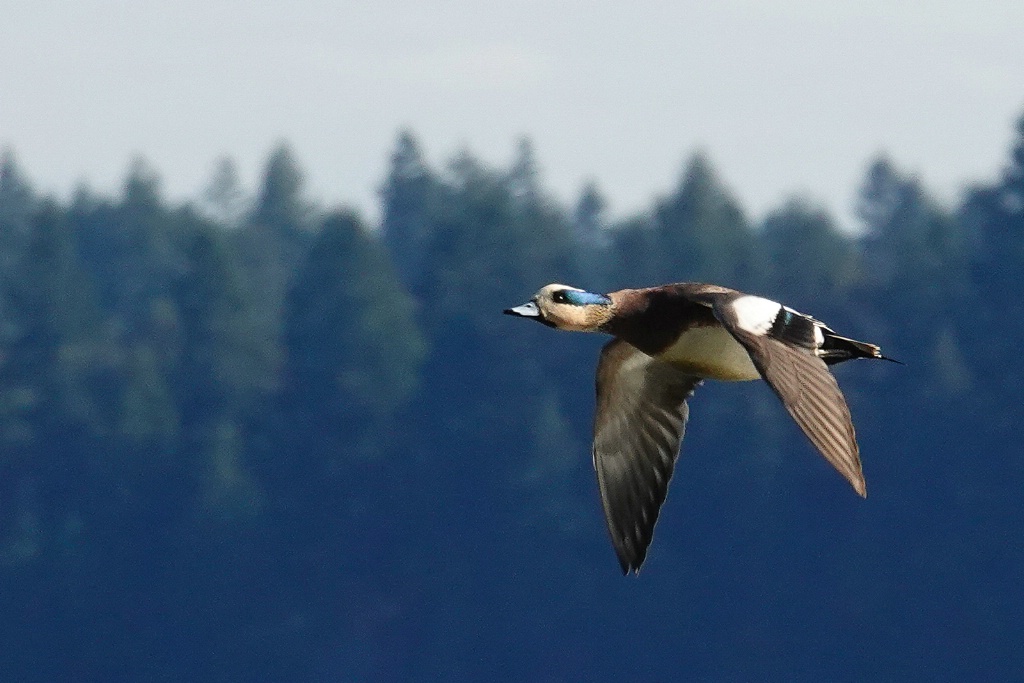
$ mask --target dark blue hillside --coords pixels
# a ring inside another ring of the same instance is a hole
[[[933,201],[920,183],[883,158],[868,169],[861,194],[862,233],[851,237],[815,206],[795,200],[753,223],[700,155],[645,215],[611,221],[594,185],[571,211],[547,197],[526,143],[509,169],[491,169],[465,153],[440,172],[424,163],[414,136],[402,135],[384,186],[380,229],[345,210],[309,208],[297,162],[285,146],[274,152],[247,216],[228,225],[213,206],[169,206],[153,171],[136,163],[117,198],[80,193],[66,204],[39,196],[9,153],[0,164],[0,666],[6,681],[135,681],[1012,680],[1023,672],[1024,465],[1021,456],[1024,308],[1024,137],[1017,140],[1002,180],[970,191],[954,212]],[[646,565],[638,577],[622,578],[604,528],[589,452],[595,362],[603,339],[557,332],[500,315],[549,281],[597,290],[702,279],[768,296],[825,321],[840,334],[874,342],[907,365],[851,362],[835,368],[854,415],[870,495],[862,501],[806,442],[767,386],[707,384],[695,395],[682,454]]]

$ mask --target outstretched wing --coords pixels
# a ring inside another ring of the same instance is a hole
[[[816,351],[821,345],[824,326],[814,319],[771,301],[747,295],[731,293],[705,297],[711,302],[714,315],[730,333],[746,348],[759,372],[782,401],[788,412],[819,451],[851,484],[858,494],[866,497],[866,486],[849,408],[836,380]]]
[[[686,374],[641,352],[626,342],[616,339],[603,346],[597,370],[597,406],[594,425],[593,461],[608,529],[623,572],[638,571],[644,560],[678,455],[688,414],[687,399],[701,380]]]

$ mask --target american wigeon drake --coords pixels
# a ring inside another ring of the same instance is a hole
[[[643,289],[626,289],[602,295],[559,284],[546,285],[528,303],[503,311],[507,314],[530,318],[556,329],[606,333],[616,337],[602,348],[595,378],[597,395],[592,456],[607,524],[623,573],[638,572],[643,563],[678,455],[688,414],[687,400],[703,379],[738,381],[765,379],[814,446],[848,480],[859,495],[866,496],[866,487],[850,412],[845,399],[827,366],[855,358],[888,360],[878,346],[842,337],[819,321],[776,302],[720,286],[698,283],[679,283]]]

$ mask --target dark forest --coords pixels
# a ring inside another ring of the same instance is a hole
[[[920,180],[883,155],[864,170],[853,234],[813,202],[793,198],[755,222],[723,183],[711,159],[697,153],[682,164],[679,182],[637,215],[612,219],[596,182],[565,207],[547,192],[529,140],[521,140],[508,167],[489,166],[465,151],[440,169],[427,165],[413,133],[399,134],[380,191],[379,225],[348,209],[317,206],[306,199],[301,163],[283,142],[271,152],[253,192],[241,186],[232,161],[220,162],[203,196],[180,204],[163,198],[157,169],[134,160],[118,196],[100,196],[83,186],[66,200],[39,194],[12,149],[0,158],[0,556],[1,670],[8,681],[115,681],[1010,680],[1024,675],[1024,461],[1021,456],[1024,314],[1024,118],[993,182],[973,184],[952,207],[936,200]],[[500,315],[550,281],[601,291],[690,280],[718,283],[782,301],[858,339],[870,340],[907,365],[848,363],[836,370],[857,426],[870,497],[863,500],[814,452],[764,383],[708,384],[693,398],[686,440],[647,564],[638,577],[622,578],[606,535],[590,461],[594,366],[602,337],[554,332]]]

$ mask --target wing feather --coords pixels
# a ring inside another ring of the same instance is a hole
[[[645,558],[678,456],[688,414],[686,400],[701,380],[648,356],[626,342],[615,338],[603,347],[597,370],[597,406],[594,425],[593,461],[608,529],[623,572],[638,571]]]
[[[759,372],[780,399],[789,413],[801,429],[828,462],[848,480],[858,494],[866,497],[866,487],[852,420],[847,403],[834,377],[823,360],[815,352],[815,348],[804,345],[795,345],[777,338],[770,332],[759,334],[740,326],[730,305],[735,299],[734,295],[724,294],[710,297],[715,315],[725,328],[746,348]]]

